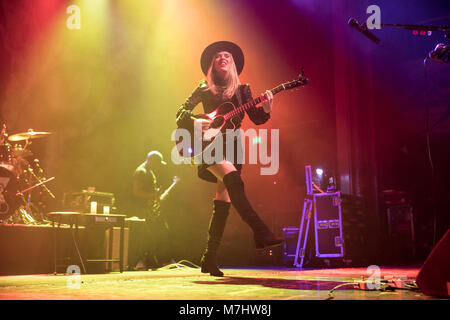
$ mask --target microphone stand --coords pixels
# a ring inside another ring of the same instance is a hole
[[[431,148],[431,134],[434,128],[441,122],[447,118],[450,114],[450,106],[448,106],[446,111],[440,117],[431,127],[430,124],[430,105],[428,101],[425,102],[426,114],[426,127],[425,131],[426,145],[427,156],[431,171],[431,209],[433,216],[433,233],[432,246],[435,247],[437,240],[437,223],[436,200],[435,180],[436,178],[434,164],[432,159]],[[426,94],[429,95],[430,93],[430,89],[428,75],[427,62],[431,59],[427,56],[424,60],[423,66],[424,64],[425,86]]]
[[[429,106],[427,102],[426,107],[426,142],[427,154],[431,169],[431,202],[433,217],[433,248],[436,244],[437,228],[437,219],[435,197],[435,184],[434,186],[435,173],[434,166],[431,155],[430,140],[430,135],[431,131],[435,126],[446,118],[450,115],[449,108],[441,118],[430,128],[429,119]],[[408,30],[419,31],[437,31],[445,33],[444,38],[450,38],[450,26],[417,25],[409,24],[392,24],[380,23],[380,27],[390,27]],[[424,61],[425,79],[427,87],[427,91],[429,90],[428,85],[428,77],[427,73],[426,64],[429,59],[428,55]]]
[[[429,106],[426,102],[426,146],[428,159],[431,170],[431,210],[433,214],[433,248],[436,244],[437,226],[437,219],[435,193],[435,172],[431,154],[430,137],[431,130],[450,115],[450,108],[448,108],[444,115],[430,128],[429,119]],[[435,31],[444,32],[444,38],[450,38],[450,26],[417,25],[411,24],[396,24],[380,23],[380,27],[390,27],[408,30],[419,31]],[[355,23],[357,29],[374,42],[379,43],[379,40],[374,36],[363,31],[368,31],[366,24],[364,22],[365,29],[361,31],[361,27],[355,18],[350,18],[349,23],[350,27],[355,27]],[[429,91],[428,84],[428,78],[426,66],[429,59],[445,62],[449,62],[439,59],[433,58],[431,53],[431,51],[424,61],[425,78],[427,90],[427,92]]]

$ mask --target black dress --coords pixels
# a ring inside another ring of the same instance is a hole
[[[219,86],[219,93],[215,95],[209,90],[206,81],[202,80],[178,110],[177,113],[177,125],[183,127],[189,126],[186,122],[192,121],[191,118],[193,108],[201,102],[205,113],[209,113],[213,111],[223,103],[230,101],[237,107],[250,101],[253,100],[249,84],[240,85],[231,99],[224,98]],[[262,108],[249,108],[246,112],[254,124],[258,125],[263,124],[270,119],[270,114],[265,112]],[[198,167],[198,176],[204,180],[215,183],[217,182],[217,178],[209,171],[207,169],[211,164],[202,163]],[[234,140],[235,158],[233,163],[238,171],[241,172],[242,168],[242,161],[238,161],[237,156],[239,154],[237,151],[241,146],[240,138]],[[238,116],[240,119],[239,123],[236,127],[238,130],[245,115],[242,114]],[[226,148],[226,139],[224,139],[224,151]]]

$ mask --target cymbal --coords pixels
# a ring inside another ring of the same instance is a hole
[[[50,132],[35,132],[31,129],[30,128],[27,132],[19,133],[9,136],[8,139],[10,141],[21,141],[30,139],[34,139],[41,138],[47,136],[51,134]]]

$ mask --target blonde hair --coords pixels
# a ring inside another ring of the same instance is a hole
[[[230,53],[231,59],[230,58],[231,64],[228,73],[225,77],[225,89],[223,92],[223,96],[228,99],[231,99],[240,84],[240,82],[237,71],[234,61],[233,57]],[[207,71],[206,79],[209,89],[214,95],[218,93],[216,82],[216,77],[214,69],[214,60],[215,54]]]

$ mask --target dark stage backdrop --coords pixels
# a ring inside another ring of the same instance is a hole
[[[200,52],[210,43],[221,39],[239,42],[247,59],[240,79],[251,84],[254,96],[295,77],[303,65],[311,83],[302,90],[277,94],[271,120],[257,129],[280,129],[279,171],[273,176],[260,176],[261,165],[245,165],[243,175],[247,193],[253,205],[277,234],[285,226],[298,226],[305,192],[304,165],[324,166],[336,175],[341,192],[365,197],[371,207],[366,213],[371,262],[378,263],[383,256],[382,234],[385,230],[385,214],[381,205],[380,192],[387,189],[407,190],[415,201],[417,222],[423,238],[422,250],[424,257],[432,245],[430,200],[431,192],[430,169],[424,137],[426,107],[430,113],[430,123],[435,123],[449,108],[448,65],[430,61],[427,66],[428,81],[425,81],[423,59],[437,42],[448,42],[439,32],[429,36],[414,36],[411,31],[392,29],[374,30],[381,40],[378,46],[347,25],[349,16],[364,22],[369,1],[313,0],[222,2],[173,1],[153,2],[106,1],[96,5],[88,1],[0,1],[0,101],[2,122],[6,123],[9,135],[30,129],[53,132],[51,136],[33,141],[32,150],[49,176],[57,178],[49,185],[58,197],[50,206],[54,210],[60,210],[63,193],[93,187],[100,191],[115,192],[121,211],[129,195],[132,173],[150,150],[157,149],[165,155],[168,165],[158,175],[163,186],[168,186],[173,175],[181,176],[181,181],[164,205],[171,227],[173,257],[198,262],[204,247],[214,191],[213,185],[197,179],[195,167],[174,165],[169,159],[174,144],[169,139],[175,126],[175,112],[203,76],[199,67]],[[382,22],[449,25],[449,6],[443,2],[379,0]],[[435,176],[435,196],[439,203],[438,233],[448,226],[449,172],[449,123],[447,117],[437,125],[430,137]],[[234,212],[226,229],[221,260],[226,264],[249,264],[258,262],[254,254],[251,231]],[[77,4],[81,10],[81,29],[68,29],[68,4]],[[254,126],[247,118],[242,127],[249,128]]]
[[[390,189],[407,191],[408,200],[413,207],[415,230],[416,259],[423,260],[449,227],[450,205],[450,120],[449,116],[450,100],[450,64],[428,60],[424,63],[425,59],[438,43],[449,44],[449,38],[445,38],[443,32],[434,32],[430,34],[421,35],[416,32],[389,28],[385,28],[378,33],[381,40],[380,45],[372,47],[370,53],[373,65],[375,117],[376,128],[376,158],[379,181],[378,192]],[[450,25],[450,3],[443,1],[431,3],[420,1],[412,1],[407,3],[396,1],[383,1],[378,4],[383,8],[382,20],[386,23],[405,23],[445,26]],[[381,212],[382,227],[386,216]],[[427,121],[429,130],[427,135]]]

